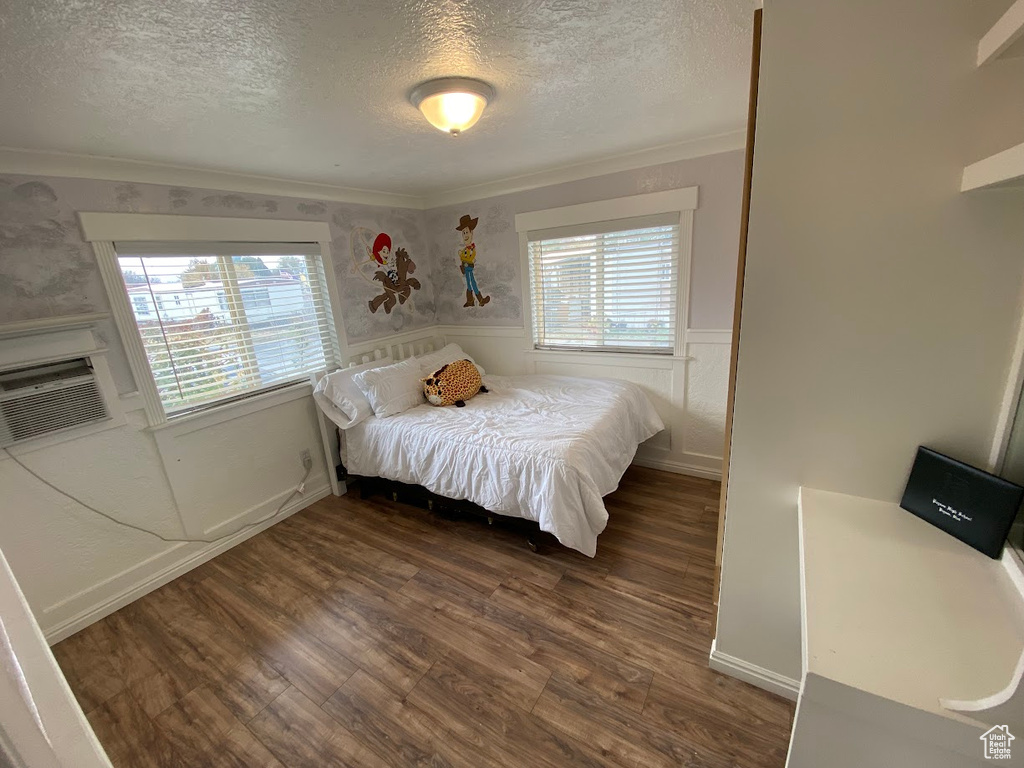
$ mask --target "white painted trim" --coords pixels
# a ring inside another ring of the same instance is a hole
[[[254,218],[191,216],[168,214],[119,213],[103,212],[78,212],[83,238],[86,242],[103,241],[144,241],[163,242],[184,241],[207,242],[246,242],[275,243],[298,242],[331,242],[330,226],[324,221],[302,221]]]
[[[381,206],[426,209],[479,200],[491,197],[620,172],[744,149],[745,130],[738,130],[717,135],[690,140],[463,187],[432,191],[423,196],[356,188],[258,175],[219,171],[186,166],[66,153],[0,147],[0,173],[141,183]]]
[[[72,330],[92,327],[98,322],[105,320],[110,317],[109,313],[83,313],[85,314],[69,315],[34,319],[0,324],[0,338],[7,338],[53,331]]]
[[[93,248],[117,328],[138,392],[142,399],[148,423],[153,426],[166,422],[166,417],[127,293],[112,241],[98,241],[93,243]]]
[[[572,350],[538,349],[531,349],[526,352],[528,357],[538,361],[568,362],[595,365],[615,365],[649,369],[672,370],[675,362],[690,360],[686,356],[674,355],[651,355],[639,353],[629,353],[610,351],[597,351],[593,352]]]
[[[119,395],[122,411],[127,413],[138,410],[144,410],[144,404],[140,392],[136,389],[135,391],[124,393]]]
[[[979,41],[977,52],[977,66],[981,66],[998,57],[1024,36],[1024,0],[1017,0]]]
[[[515,228],[517,232],[526,232],[615,220],[642,216],[695,210],[698,206],[698,186],[688,187],[602,200],[593,202],[521,213],[515,216]]]
[[[615,173],[728,152],[742,150],[745,145],[745,129],[722,134],[633,152],[480,184],[428,193],[424,199],[422,208],[432,208],[482,200],[487,198]]]
[[[164,433],[172,437],[179,437],[197,431],[209,428],[221,423],[239,418],[289,402],[311,396],[312,392],[308,380],[304,379],[279,388],[261,392],[233,401],[211,406],[210,408],[169,417],[164,423],[150,427],[147,431],[155,433]]]
[[[309,491],[301,498],[286,507],[281,514],[217,543],[206,547],[166,567],[146,580],[101,602],[46,630],[46,638],[51,646],[110,614],[240,543],[329,495],[331,491],[330,486],[326,484],[321,488]],[[44,613],[51,612],[73,600],[78,600],[139,568],[143,564],[139,564],[59,603],[46,609]],[[170,550],[172,552],[187,545],[181,545]],[[156,557],[169,554],[165,552]]]
[[[34,365],[40,365],[73,358],[105,354],[107,350],[99,345],[89,328],[55,329],[26,336],[13,336],[6,339],[0,347],[0,371]]]
[[[688,209],[684,208],[679,211],[680,221],[679,259],[677,266],[677,289],[675,332],[673,351],[675,356],[686,356],[686,331],[689,327],[691,302],[693,234],[694,213],[697,203],[697,187],[692,187],[685,190],[678,190],[688,192],[692,190],[693,208]]]
[[[792,678],[787,677],[722,652],[717,649],[715,640],[713,640],[709,661],[710,668],[796,702],[800,691],[800,682]]]
[[[442,336],[452,335],[457,336],[491,337],[522,338],[526,333],[526,329],[522,327],[459,325],[450,324],[433,326],[436,333]]]
[[[322,200],[371,205],[423,208],[421,198],[417,196],[257,175],[212,170],[187,166],[67,153],[0,147],[0,173],[17,174],[141,183]]]
[[[1018,324],[1015,346],[1010,359],[1008,376],[999,410],[988,461],[988,471],[996,473],[1002,468],[1013,427],[1022,387],[1024,383],[1024,301],[1021,302],[1022,309]]]
[[[328,304],[335,332],[336,350],[338,357],[335,362],[339,365],[345,360],[348,352],[348,339],[341,310],[342,304],[341,294],[331,252],[331,241],[329,227],[326,238],[318,241],[320,248],[321,266],[326,282],[328,297]]]
[[[535,339],[533,302],[529,258],[529,247],[528,232],[521,230],[518,234],[519,244],[522,306],[524,325],[524,334],[522,338],[522,348],[526,355],[534,351]],[[530,366],[529,372],[535,372],[535,366]]]
[[[657,458],[645,453],[642,447],[631,463],[638,466],[690,476],[718,481],[722,480],[722,472],[708,467],[677,460],[673,458]],[[696,454],[681,454],[684,458]],[[719,464],[723,461],[719,458]]]
[[[720,344],[731,345],[732,341],[732,330],[727,330],[687,329],[685,333],[685,344]]]

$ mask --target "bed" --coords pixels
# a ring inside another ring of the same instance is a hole
[[[372,416],[342,430],[340,461],[351,475],[382,478],[423,487],[434,494],[451,499],[465,499],[495,514],[534,521],[562,544],[593,558],[599,537],[609,519],[602,498],[616,489],[639,444],[665,428],[646,393],[637,385],[620,380],[531,375],[510,377],[486,375],[483,380],[489,391],[472,398],[464,407],[437,407],[424,403],[387,418]]]

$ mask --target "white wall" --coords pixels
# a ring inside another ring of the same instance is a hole
[[[966,3],[961,0],[864,0],[772,0],[765,8],[759,103],[719,620],[716,650],[771,673],[795,679],[801,674],[796,494],[800,485],[887,500],[898,500],[918,443],[983,466],[991,442],[1017,322],[1024,256],[1024,193],[1018,190],[959,194],[960,172],[965,164],[1024,139],[1024,59],[1008,60],[977,72],[974,66],[977,39],[1007,7],[1007,0]]]

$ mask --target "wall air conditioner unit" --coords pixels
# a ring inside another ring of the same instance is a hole
[[[109,420],[111,417],[90,360],[83,357],[0,372],[0,446],[7,446],[70,429]]]
[[[0,448],[17,447],[22,451],[31,451],[124,425],[126,421],[106,357],[107,349],[98,342],[93,330],[97,322],[105,322],[106,315],[95,314],[0,324]]]

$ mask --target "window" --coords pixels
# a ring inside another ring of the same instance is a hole
[[[148,296],[144,295],[136,295],[131,297],[134,306],[134,310],[137,315],[143,316],[147,316],[152,314],[149,308]]]
[[[270,309],[272,306],[270,295],[270,289],[267,287],[258,287],[254,288],[242,288],[241,293],[243,304],[247,310]]]
[[[563,349],[674,354],[675,349],[680,241],[680,214],[675,212],[595,223],[579,224],[528,232],[529,283],[533,316],[534,346],[539,349]]]
[[[327,287],[318,244],[142,243],[115,243],[117,262],[126,285],[130,279],[132,294],[145,290],[145,295],[132,297],[136,324],[163,409],[166,414],[178,414],[308,378],[309,373],[335,364],[339,357]]]

